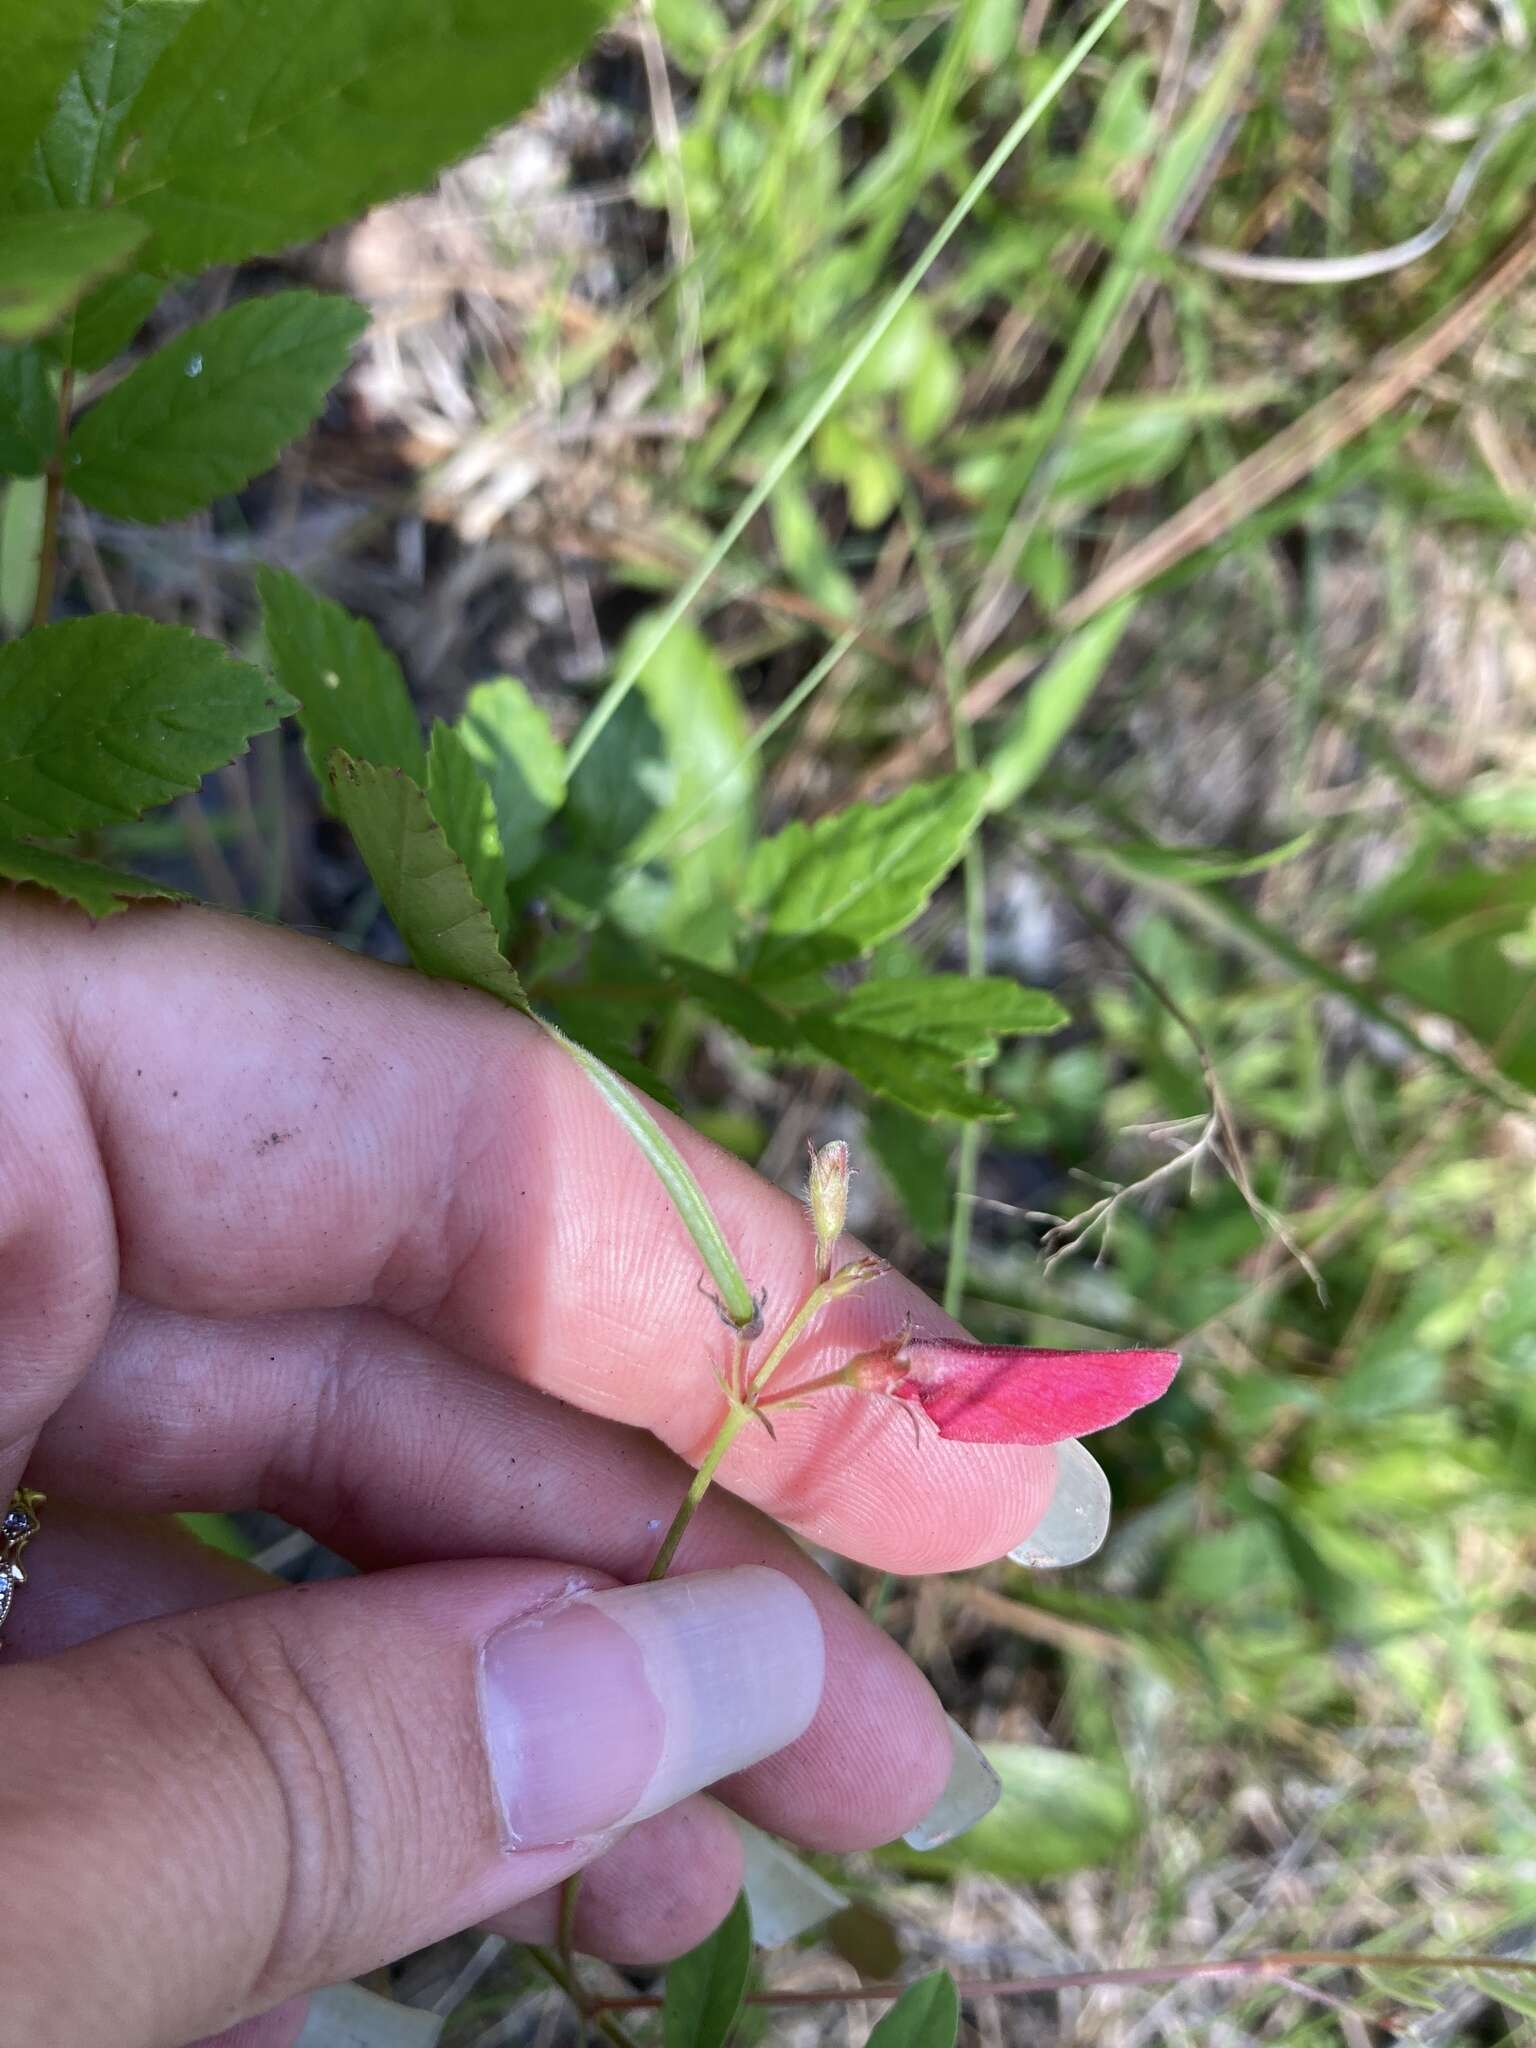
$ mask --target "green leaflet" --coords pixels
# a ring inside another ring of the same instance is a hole
[[[722,2048],[731,2034],[741,2009],[752,1960],[752,1936],[745,1894],[739,1896],[726,1919],[701,1945],[672,1963],[667,1969],[662,2024],[662,2048]]]
[[[426,779],[426,755],[414,707],[397,663],[383,647],[371,625],[317,594],[285,571],[265,567],[256,578],[269,654],[282,685],[297,700],[310,763],[322,788],[326,788],[331,754],[337,748],[374,764],[401,768],[420,784]]]
[[[295,291],[244,301],[190,328],[137,365],[74,425],[65,455],[68,488],[87,502],[115,516],[154,523],[180,517],[227,495],[273,464],[284,446],[312,423],[368,320],[364,310],[346,298]]]
[[[334,807],[350,830],[377,889],[416,965],[424,974],[481,989],[512,1008],[527,1011],[527,1000],[515,971],[501,953],[493,920],[475,895],[468,874],[433,815],[424,789],[401,770],[355,759],[338,748],[331,757],[330,774]]]
[[[874,1093],[898,1103],[924,1117],[948,1116],[967,1121],[1001,1118],[1009,1114],[1008,1105],[971,1087],[949,1049],[936,1049],[881,1032],[866,1030],[819,1013],[805,1013],[797,1021],[805,1040],[822,1055],[840,1065]]]
[[[124,266],[145,237],[145,225],[134,216],[123,212],[102,213],[56,211],[13,216],[0,221],[0,341],[26,341],[43,332],[64,316],[93,282]]]
[[[42,627],[0,649],[0,833],[56,838],[135,818],[147,809],[195,788],[205,773],[242,752],[250,736],[273,726],[291,705],[257,668],[232,658],[221,645],[191,631],[128,616],[107,616]]]
[[[745,892],[747,905],[758,912],[764,930],[751,971],[760,979],[786,979],[859,954],[903,928],[921,911],[940,880],[955,865],[982,815],[987,783],[980,775],[956,775],[917,785],[882,804],[858,804],[809,826],[797,822],[758,846],[748,867]]]
[[[1070,1020],[1060,1004],[1046,993],[1000,977],[940,975],[871,978],[850,991],[833,1014],[836,1021],[947,1051],[960,1060],[991,1059],[1002,1036],[1047,1033],[1060,1029]]]
[[[189,18],[191,0],[97,0],[96,20],[64,82],[18,187],[25,207],[89,207],[110,197],[117,167],[119,137],[134,100],[155,60]],[[55,11],[38,6],[37,14]]]
[[[464,864],[476,897],[489,911],[503,941],[507,935],[508,912],[505,862],[490,790],[456,728],[437,720],[433,726],[427,758],[427,791],[431,808],[452,850]]]
[[[186,271],[287,247],[392,195],[416,189],[522,110],[549,79],[574,61],[608,18],[600,0],[422,0],[265,0],[202,0],[155,64],[131,111],[138,142],[117,184],[119,192],[154,228],[154,259],[168,269]]]
[[[0,48],[4,53],[3,111],[0,115],[0,180],[7,182],[49,120],[56,98],[78,57],[97,12],[99,0],[0,0]]]
[[[86,910],[94,918],[106,917],[126,909],[131,901],[147,899],[183,900],[181,892],[143,878],[65,854],[0,837],[0,876],[11,882],[34,883]]]
[[[58,428],[58,406],[41,348],[30,346],[0,346],[0,472],[23,477],[37,476],[46,468],[54,449]]]
[[[539,858],[546,824],[564,802],[566,791],[564,755],[545,714],[518,680],[502,678],[471,688],[453,732],[489,791],[502,852],[503,878],[523,875]]]
[[[959,2002],[955,1984],[947,1971],[939,1970],[914,1982],[876,2025],[868,2037],[867,2048],[954,2048],[959,2026]]]

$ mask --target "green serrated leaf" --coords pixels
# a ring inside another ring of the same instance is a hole
[[[322,791],[327,787],[330,756],[337,748],[376,765],[399,767],[421,785],[427,778],[426,754],[415,709],[398,664],[384,648],[371,625],[314,592],[288,572],[264,567],[256,577],[268,649],[279,680],[297,701],[309,760]]]
[[[856,805],[809,826],[798,822],[757,846],[746,874],[745,900],[761,919],[763,934],[752,966],[755,977],[784,979],[857,955],[903,928],[924,907],[937,884],[956,863],[982,815],[987,783],[979,775],[957,775],[917,785],[885,803]]]
[[[343,297],[295,291],[244,301],[187,330],[143,361],[76,422],[65,451],[66,481],[76,496],[114,516],[151,523],[181,517],[235,490],[274,463],[284,446],[312,423],[368,320],[363,308]]]
[[[15,840],[0,837],[0,876],[11,882],[35,884],[79,906],[97,919],[125,910],[130,902],[148,899],[186,900],[181,892],[142,877]]]
[[[664,956],[662,964],[672,981],[748,1042],[768,1050],[791,1053],[804,1042],[795,1020],[747,984],[682,957]]]
[[[260,670],[232,658],[221,645],[192,631],[129,616],[110,616],[45,626],[0,649],[0,831],[25,836],[66,836],[139,816],[144,810],[195,788],[205,773],[243,751],[250,736],[271,728],[292,705]]]
[[[1003,1118],[1010,1113],[1008,1105],[969,1086],[949,1050],[936,1050],[885,1034],[848,1025],[835,1018],[813,1012],[803,1014],[796,1020],[806,1042],[822,1055],[848,1070],[864,1087],[925,1117],[947,1116],[969,1121]]]
[[[190,0],[99,0],[93,27],[59,91],[47,125],[40,136],[18,187],[23,205],[30,207],[88,207],[109,198],[117,169],[119,137],[130,108],[151,67],[189,17]]]
[[[667,1969],[662,2022],[663,2048],[723,2048],[734,2028],[742,2007],[752,1960],[752,1936],[745,1896],[740,1894],[722,1925],[695,1949],[673,1962]]]
[[[757,763],[750,751],[751,729],[735,678],[703,634],[689,622],[681,622],[646,656],[637,687],[662,738],[664,770],[657,783],[658,809],[634,844],[631,857],[639,864],[649,860],[655,847],[672,877],[661,928],[670,946],[721,965],[723,949],[712,941],[709,908],[734,890],[751,844]],[[649,617],[637,621],[619,654],[619,667],[629,659],[631,649],[655,629]]]
[[[1011,807],[1031,788],[1086,705],[1124,633],[1136,603],[1128,599],[1101,614],[1068,640],[1030,687],[1022,708],[1008,721],[987,756],[987,811],[992,814]]]
[[[58,405],[44,354],[36,345],[0,347],[0,471],[25,478],[41,474],[52,456],[58,433]]]
[[[607,20],[600,0],[527,0],[515,9],[495,0],[337,0],[318,8],[310,0],[201,0],[180,34],[155,64],[132,110],[137,143],[117,187],[155,229],[155,259],[172,270],[192,270],[286,248],[389,197],[419,188],[526,107],[547,81],[574,61]]]
[[[493,919],[475,894],[466,867],[450,847],[422,786],[398,768],[360,761],[337,748],[329,761],[333,805],[351,833],[378,892],[417,968],[431,976],[479,988],[509,1006],[527,1012],[528,1002],[516,973],[500,951]]]
[[[471,688],[454,732],[489,790],[501,842],[504,877],[524,875],[540,856],[546,824],[566,800],[565,757],[545,714],[516,679],[501,678]]]
[[[940,1970],[913,1982],[873,2029],[868,2038],[868,2048],[954,2048],[961,2018],[956,1984],[947,1971]]]
[[[1069,1022],[1067,1011],[1050,995],[1004,978],[932,975],[919,977],[870,979],[851,990],[833,1013],[838,1022],[945,1049],[962,1059],[988,1059],[995,1054],[1000,1037],[1054,1032]]]
[[[151,314],[166,290],[166,281],[137,270],[128,270],[90,291],[77,305],[68,334],[68,354],[77,370],[86,371],[102,368],[128,347]]]
[[[452,850],[464,864],[476,897],[488,908],[504,943],[507,935],[509,915],[506,868],[490,790],[457,730],[437,720],[433,726],[427,758],[427,790],[430,806]]]
[[[0,0],[0,46],[5,58],[5,110],[0,126],[0,183],[20,167],[32,145],[45,128],[57,98],[89,32],[100,0]]]
[[[93,283],[125,265],[146,236],[145,223],[125,212],[54,211],[14,216],[0,222],[0,341],[25,342],[40,334],[65,315]]]

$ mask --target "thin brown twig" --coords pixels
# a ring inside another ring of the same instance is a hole
[[[1176,1981],[1262,1979],[1284,1981],[1302,1969],[1493,1971],[1536,1976],[1536,1959],[1476,1954],[1432,1954],[1416,1952],[1314,1949],[1291,1951],[1264,1951],[1240,1957],[1049,1973],[995,1980],[959,1980],[956,1987],[961,1999],[1045,1995],[1072,1990],[1147,1988]],[[911,1987],[901,1982],[748,1993],[746,2003],[768,2007],[896,2001]],[[599,1999],[593,2009],[598,2014],[660,2008],[664,1999],[653,1993]]]
[[[1316,405],[1098,573],[1060,610],[1055,623],[1064,637],[1123,598],[1134,594],[1231,532],[1244,519],[1275,501],[1394,409],[1472,337],[1494,310],[1536,267],[1536,214],[1534,210],[1487,272],[1438,317]],[[973,722],[991,714],[1020,684],[1039,671],[1050,650],[1042,649],[1025,662],[1010,653],[970,685],[961,703],[961,714]],[[864,778],[869,786],[901,787],[944,749],[945,734],[930,727],[890,751]]]

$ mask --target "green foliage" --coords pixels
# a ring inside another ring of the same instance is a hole
[[[55,450],[58,428],[57,404],[44,355],[37,346],[0,346],[0,472],[27,478],[41,474]]]
[[[1022,707],[1008,717],[987,758],[987,810],[995,812],[1010,808],[1032,789],[1055,751],[1080,716],[1122,638],[1134,607],[1129,601],[1109,609],[1068,641],[1031,685]]]
[[[257,585],[268,648],[278,678],[298,704],[308,755],[317,780],[325,787],[332,753],[339,747],[375,765],[397,767],[420,783],[426,778],[426,755],[415,710],[398,666],[379,641],[371,626],[315,593],[287,572],[268,568],[258,572]]]
[[[44,627],[0,649],[0,831],[20,837],[64,838],[137,815],[195,787],[206,772],[242,752],[250,736],[273,726],[290,706],[259,669],[233,659],[221,645],[190,631],[126,617],[104,617]]]
[[[74,211],[0,217],[0,342],[22,342],[44,332],[64,315],[96,281],[126,264],[144,238],[144,224],[129,214]]]
[[[80,907],[96,919],[125,910],[131,902],[157,898],[174,899],[181,893],[152,881],[73,856],[11,838],[0,838],[0,876],[11,882],[35,884]]]
[[[153,63],[184,25],[194,0],[107,0],[93,9],[94,23],[63,83],[18,189],[23,203],[35,207],[88,207],[110,199],[115,180],[124,122]]]
[[[753,975],[762,980],[785,980],[865,952],[906,925],[920,912],[941,880],[958,861],[982,814],[986,784],[976,775],[957,775],[911,789],[883,804],[855,805],[813,825],[794,823],[755,849],[745,883],[746,904],[762,932],[752,961]]]
[[[959,2000],[954,1980],[947,1971],[938,1970],[912,1983],[877,2023],[869,2035],[869,2048],[953,2048],[958,2035],[960,2016]]]
[[[190,328],[138,365],[77,421],[64,451],[71,491],[87,502],[118,517],[153,522],[182,517],[239,488],[264,468],[315,418],[366,322],[366,314],[349,300],[296,291],[246,301]]]
[[[0,48],[6,53],[5,120],[0,126],[0,178],[14,171],[48,122],[53,106],[77,58],[97,12],[97,0],[57,0],[57,4],[38,6],[31,0],[0,0]]]
[[[537,0],[510,11],[498,0],[458,0],[446,13],[441,0],[339,0],[317,11],[310,0],[201,0],[151,69],[131,108],[137,143],[118,181],[118,193],[152,226],[155,262],[182,272],[276,251],[358,214],[385,197],[420,186],[524,107],[550,76],[572,62],[605,22],[607,9],[589,0],[573,5]]]
[[[997,1805],[965,1835],[932,1851],[915,1852],[898,1845],[879,1853],[916,1874],[941,1875],[964,1869],[979,1870],[1013,1883],[1033,1884],[1110,1862],[1133,1842],[1141,1822],[1137,1804],[1123,1766],[1061,1749],[1022,1743],[989,1743],[986,1753],[1001,1781],[1002,1793]]]
[[[739,1896],[725,1920],[701,1945],[672,1963],[667,1970],[662,2023],[662,2048],[724,2048],[734,2029],[741,2010],[752,1961],[752,1937],[745,1895]]]
[[[471,688],[453,732],[459,747],[490,797],[503,881],[523,876],[538,860],[547,822],[560,810],[567,794],[564,753],[550,729],[548,719],[519,682],[506,678]]]
[[[356,760],[338,748],[330,759],[332,803],[352,834],[376,887],[417,968],[426,974],[480,989],[511,1007],[526,1010],[528,1002],[517,975],[500,950],[491,916],[477,899],[464,864],[449,845],[420,785],[398,768]]]

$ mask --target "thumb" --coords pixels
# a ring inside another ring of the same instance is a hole
[[[627,1826],[784,1746],[805,1731],[819,1703],[824,1662],[820,1626],[809,1597],[781,1573],[754,1566],[605,1591],[560,1566],[483,1563],[428,1566],[256,1597],[123,1629],[79,1649],[0,1673],[0,1866],[24,1879],[9,1883],[0,1982],[13,2038],[170,2048],[316,1985],[359,1973],[556,1885]]]

